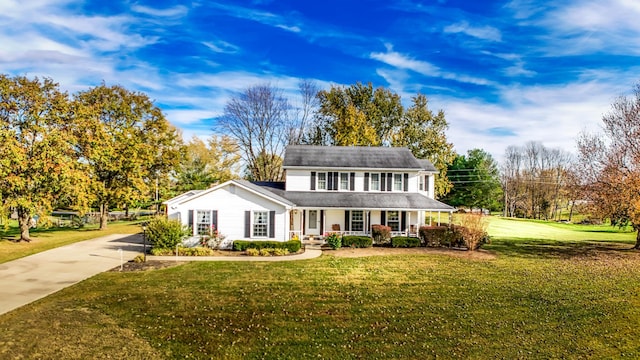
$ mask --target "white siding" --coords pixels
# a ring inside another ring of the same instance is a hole
[[[185,203],[180,205],[177,210],[181,213],[180,217],[184,225],[188,225],[188,210],[218,210],[218,231],[225,236],[230,244],[234,240],[239,240],[248,239],[244,237],[245,229],[245,211],[254,211],[259,210],[276,212],[275,221],[275,238],[263,240],[276,240],[283,241],[288,240],[289,222],[289,217],[288,212],[284,206],[248,191],[234,184],[231,184],[190,200]]]
[[[310,178],[311,170],[304,170],[288,169],[286,172],[286,187],[287,191],[310,191]]]

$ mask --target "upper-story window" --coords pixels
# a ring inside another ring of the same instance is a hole
[[[372,173],[371,175],[370,173],[370,189],[373,191],[379,191],[380,189],[380,174],[376,173]]]
[[[419,190],[421,191],[425,191],[424,184],[424,176],[419,176]]]
[[[317,189],[322,190],[326,190],[327,188],[327,180],[326,176],[327,174],[323,172],[319,172],[321,173],[317,173]]]
[[[393,190],[396,191],[402,191],[403,189],[403,175],[401,174],[394,174],[393,177]]]
[[[340,190],[349,190],[349,174],[347,173],[340,173]]]

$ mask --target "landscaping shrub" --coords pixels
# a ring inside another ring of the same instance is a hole
[[[286,249],[291,253],[295,253],[299,251],[301,247],[301,242],[298,240],[292,240],[284,242],[274,241],[257,241],[235,240],[233,243],[233,250],[238,251],[244,251],[248,249],[255,249],[259,250],[265,248],[270,248],[275,249],[282,248]]]
[[[158,216],[148,222],[145,235],[148,241],[152,244],[154,248],[161,248],[175,249],[176,246],[181,243],[183,239],[189,236],[190,232],[188,227],[183,226],[179,220],[172,219],[170,220],[163,216]]]
[[[352,235],[350,236],[343,236],[342,241],[342,245],[345,247],[366,248],[372,246],[373,242],[371,238],[367,236],[358,236]]]
[[[251,256],[258,256],[260,253],[261,252],[257,249],[254,248],[250,248],[245,251],[246,255]]]
[[[288,249],[284,248],[275,248],[277,249],[273,249],[273,255],[277,256],[281,256],[288,255],[289,253]]]
[[[335,250],[339,249],[342,245],[342,240],[339,233],[330,233],[329,234],[325,234],[325,239],[328,245],[334,250]]]
[[[214,251],[212,249],[201,247],[195,247],[191,248],[187,247],[178,247],[178,256],[210,256],[214,255]],[[151,254],[155,256],[176,256],[175,248],[155,248],[155,247],[151,249]]]
[[[461,217],[460,221],[462,225],[454,227],[456,235],[458,235],[464,245],[471,251],[478,249],[485,243],[490,240],[486,231],[487,224],[483,216],[470,214]]]
[[[397,248],[401,247],[402,248],[418,247],[422,244],[421,243],[420,239],[416,237],[397,236],[392,238],[391,239],[391,243],[392,247]]]
[[[259,250],[259,255],[262,256],[271,256],[274,249],[272,248],[263,248]]]
[[[450,235],[449,233],[450,229],[446,226],[421,226],[419,229],[419,237],[422,242],[427,246],[432,247],[436,247],[444,245],[449,243],[449,239]]]
[[[372,234],[373,242],[377,245],[384,245],[388,244],[391,238],[391,229],[389,226],[379,225],[372,225]]]

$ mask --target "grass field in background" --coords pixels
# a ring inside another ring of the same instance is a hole
[[[640,252],[629,250],[636,234],[607,227],[590,227],[490,218],[489,230],[494,238],[483,257],[462,257],[437,254],[380,256],[357,258],[341,258],[328,255],[308,261],[271,263],[261,262],[196,262],[161,270],[127,273],[111,272],[102,274],[0,317],[0,357],[7,358],[192,358],[215,359],[396,358],[606,358],[640,358],[636,327],[640,320]]]
[[[100,231],[98,224],[85,225],[84,227],[79,229],[71,228],[41,228],[31,229],[30,233],[32,238],[31,242],[16,242],[7,240],[7,237],[15,238],[19,237],[19,232],[17,226],[17,222],[13,221],[8,231],[0,230],[0,263],[2,263],[20,258],[43,251],[81,241],[103,236],[114,234],[133,234],[141,232],[141,228],[139,222],[123,221],[109,222],[107,230]]]

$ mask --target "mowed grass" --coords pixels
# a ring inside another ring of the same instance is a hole
[[[19,234],[17,227],[17,223],[10,227],[8,231],[0,231],[0,264],[6,262],[47,250],[77,242],[94,238],[114,234],[133,234],[141,232],[141,226],[135,222],[129,222],[117,221],[119,222],[109,222],[107,230],[100,231],[97,224],[91,225],[87,225],[81,229],[61,228],[38,228],[30,230],[31,242],[16,242],[8,240],[7,237],[18,238]]]
[[[509,239],[506,232],[487,247],[492,255],[482,259],[434,254],[418,255],[408,252],[404,255],[343,258],[326,255],[314,260],[276,263],[196,262],[161,270],[125,273],[111,272],[102,274],[0,317],[0,358],[138,358],[266,359],[447,358],[638,358],[637,325],[640,321],[640,254],[629,249],[634,237],[632,233],[612,233],[613,239],[575,239],[568,235],[579,230],[559,227],[567,231],[568,238],[531,240],[533,236]],[[544,249],[547,242],[557,241],[555,251],[536,254],[523,244]],[[504,219],[492,219],[492,226],[503,226]],[[519,234],[523,228],[514,225]]]

